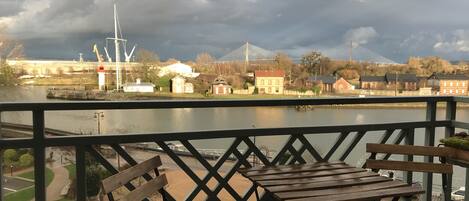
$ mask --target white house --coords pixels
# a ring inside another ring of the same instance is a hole
[[[160,68],[159,71],[158,76],[161,77],[162,77],[169,74],[175,74],[180,75],[186,77],[194,78],[200,75],[200,73],[194,73],[192,67],[188,65],[179,62]]]
[[[140,78],[139,80],[138,78],[135,83],[128,83],[124,84],[123,88],[124,92],[150,92],[150,93],[154,92],[154,89],[155,85],[151,83],[141,82]]]
[[[185,93],[185,80],[184,78],[180,76],[177,76],[171,79],[171,92],[174,93]]]

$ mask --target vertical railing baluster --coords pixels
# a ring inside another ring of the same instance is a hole
[[[4,191],[3,186],[4,186],[3,169],[3,151],[4,151],[0,146],[0,201],[3,201]],[[0,141],[2,138],[2,131],[1,133],[2,125],[2,113],[0,110]]]
[[[446,105],[446,120],[448,120],[452,121],[456,120],[456,114],[457,102],[455,101],[448,101]],[[449,137],[454,135],[455,129],[454,125],[452,122],[451,126],[447,126],[445,129],[445,137]]]
[[[407,133],[406,137],[405,138],[405,144],[408,145],[414,145],[414,135],[415,131],[412,127],[411,129],[408,129],[406,133]],[[412,184],[413,180],[413,173],[412,171],[408,171],[404,173],[404,179],[408,184]],[[413,161],[413,155],[405,155],[404,158],[405,161]]]
[[[448,101],[446,104],[446,120],[448,120],[452,121],[451,126],[447,126],[445,129],[445,138],[452,136],[455,134],[455,130],[454,121],[456,120],[456,116],[457,102],[453,100],[454,101]],[[446,199],[449,197],[452,189],[452,174],[442,175],[445,176],[446,176],[447,182],[446,192],[444,192]],[[466,188],[468,188],[469,186],[466,185]],[[467,174],[466,177],[468,176]]]
[[[424,189],[426,192],[424,195],[424,200],[429,201],[431,201],[432,197],[432,193],[433,175],[432,173],[424,173],[423,178],[423,183]],[[437,103],[434,101],[429,101],[428,103],[427,101],[426,114],[426,121],[434,122],[436,121],[436,117]],[[434,146],[435,142],[435,128],[434,124],[431,124],[431,126],[425,128],[425,146]],[[433,157],[429,156],[425,156],[424,161],[428,163],[433,163]]]
[[[33,110],[33,138],[35,142],[34,145],[34,169],[35,191],[35,200],[42,201],[46,200],[45,165],[45,143],[44,145],[45,137],[44,132],[45,126],[44,110],[40,109],[35,109],[37,110]]]
[[[86,199],[86,174],[85,153],[85,147],[81,146],[77,146],[75,147],[76,155],[76,195],[77,201],[85,201]]]

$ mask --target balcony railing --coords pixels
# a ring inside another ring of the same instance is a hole
[[[250,100],[227,100],[205,101],[191,100],[107,102],[68,102],[34,103],[0,103],[0,112],[21,111],[32,111],[33,138],[6,138],[0,139],[0,146],[2,150],[12,148],[32,148],[34,152],[34,166],[35,200],[46,200],[45,153],[46,147],[75,147],[75,152],[77,187],[76,200],[86,200],[85,154],[89,154],[113,174],[117,173],[118,169],[96,149],[97,145],[110,145],[129,165],[134,165],[138,162],[124,149],[119,145],[133,143],[156,143],[162,150],[195,184],[194,189],[180,189],[188,190],[185,200],[194,200],[202,191],[206,196],[206,200],[224,200],[219,194],[224,190],[235,200],[246,200],[252,197],[257,187],[252,185],[241,193],[230,182],[239,167],[252,167],[248,158],[254,155],[262,165],[273,165],[303,163],[314,161],[341,160],[346,160],[362,141],[369,135],[381,134],[381,138],[373,143],[403,144],[413,145],[417,136],[416,129],[426,129],[423,133],[424,145],[435,146],[435,136],[437,128],[444,128],[445,136],[450,136],[454,134],[456,129],[469,129],[469,123],[456,121],[457,103],[469,103],[469,98],[459,97],[378,97],[374,98],[348,98],[314,99]],[[157,133],[122,134],[91,136],[86,135],[72,136],[45,136],[45,111],[101,110],[152,109],[185,108],[247,107],[318,105],[365,104],[377,104],[420,103],[426,105],[426,118],[422,121],[351,125],[338,125],[270,128],[258,128]],[[192,145],[191,140],[213,140],[215,139],[234,139],[231,143],[215,162],[210,162]],[[252,136],[286,136],[285,144],[278,149],[274,157],[268,157],[253,141]],[[197,175],[177,153],[168,144],[175,141],[179,141],[192,156],[196,160],[206,169],[207,174],[201,177]],[[340,133],[334,143],[322,155],[311,141],[320,139],[314,136],[330,133]],[[426,191],[425,200],[431,200],[433,180],[433,175],[429,173],[424,173],[423,184]],[[446,113],[444,120],[437,120],[437,106],[444,104]],[[222,174],[221,168],[228,160],[233,161],[233,165]],[[412,181],[414,173],[408,172],[403,175],[407,181]],[[218,183],[214,188],[208,186],[209,181],[214,179]],[[131,184],[127,184],[128,190],[135,187]],[[426,162],[434,159],[425,157]],[[386,160],[391,156],[385,155]],[[411,156],[407,160],[414,160]]]

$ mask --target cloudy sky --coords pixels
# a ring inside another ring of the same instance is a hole
[[[129,41],[141,47],[155,51],[163,58],[193,59],[199,52],[209,52],[218,58],[242,45],[246,40],[266,49],[278,51],[287,51],[292,54],[300,55],[314,49],[338,47],[352,41],[355,46],[359,45],[398,62],[404,62],[410,56],[438,55],[451,60],[469,59],[469,1],[459,0],[279,0],[117,0],[120,20],[124,35]],[[111,36],[113,29],[112,0],[0,0],[0,26],[7,26],[9,34],[24,42],[27,56],[31,58],[77,58],[79,52],[83,52],[88,59],[93,59],[90,48],[95,42],[102,47],[105,43],[104,38]]]

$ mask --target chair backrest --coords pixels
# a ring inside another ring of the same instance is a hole
[[[133,180],[146,174],[153,170],[157,173],[157,168],[162,165],[161,159],[158,155],[152,158],[129,168],[107,178],[102,181],[102,192],[108,195],[109,199],[113,201],[112,192]],[[137,187],[125,196],[124,195],[123,200],[141,201],[143,199],[149,197],[153,195],[163,188],[168,184],[167,179],[165,174],[162,174],[148,181],[143,185]]]
[[[449,174],[453,173],[453,169],[452,165],[443,163],[416,162],[408,161],[400,161],[378,160],[376,158],[377,153],[391,154],[410,155],[430,156],[435,157],[435,156],[445,158],[453,155],[452,150],[445,147],[416,146],[412,145],[400,145],[380,144],[376,144],[368,143],[366,146],[366,151],[372,154],[370,158],[366,162],[366,168],[375,169],[397,170],[408,171],[423,172],[427,172]]]

